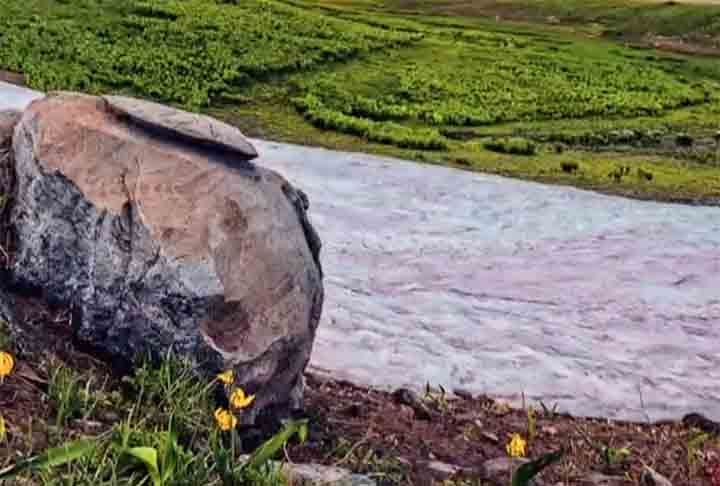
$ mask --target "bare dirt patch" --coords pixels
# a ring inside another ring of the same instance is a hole
[[[379,474],[380,483],[428,484],[445,478],[490,481],[482,484],[507,484],[508,476],[488,476],[483,465],[489,460],[506,457],[505,447],[511,434],[518,433],[528,438],[528,411],[521,409],[513,409],[488,397],[454,396],[446,400],[426,401],[428,413],[421,413],[398,401],[397,395],[315,376],[308,376],[307,409],[313,418],[309,443],[289,449],[293,461],[318,461],[328,464],[340,464],[359,472]],[[529,443],[529,457],[535,457],[565,447],[568,453],[564,460],[542,474],[546,484],[583,484],[593,474],[621,477],[619,484],[639,484],[644,465],[650,466],[671,480],[675,486],[708,486],[713,484],[704,469],[710,467],[720,451],[711,440],[696,454],[699,461],[688,461],[688,442],[699,433],[693,426],[712,431],[712,423],[692,415],[683,420],[655,423],[617,422],[557,414],[541,410],[536,411],[535,436]],[[610,460],[605,455],[626,448],[630,453],[622,459]],[[451,465],[457,474],[447,475],[438,470],[437,461]]]
[[[26,79],[25,75],[23,74],[0,69],[0,82],[4,82],[19,86],[25,87],[27,86]]]

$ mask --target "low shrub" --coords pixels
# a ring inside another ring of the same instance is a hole
[[[413,128],[391,122],[377,122],[348,115],[326,108],[318,98],[312,95],[293,99],[293,103],[300,113],[314,126],[318,128],[338,131],[342,133],[359,136],[367,139],[368,141],[405,148],[425,150],[445,150],[449,147],[444,139],[437,130],[424,128]]]
[[[652,172],[647,171],[642,168],[638,168],[637,170],[637,174],[640,179],[643,179],[647,181],[652,181],[654,176]]]
[[[608,177],[613,179],[617,182],[620,182],[624,176],[630,175],[630,167],[626,166],[618,166],[608,174]]]
[[[485,142],[483,146],[488,150],[500,153],[531,156],[537,154],[537,144],[528,139],[513,137],[509,138],[495,139]]]
[[[682,147],[692,147],[694,143],[694,139],[692,136],[685,134],[679,134],[678,136],[677,134],[675,141],[677,146]]]
[[[578,170],[579,170],[579,164],[576,162],[562,162],[561,164],[561,168],[563,172],[572,174]]]

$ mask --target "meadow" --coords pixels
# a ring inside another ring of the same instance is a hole
[[[216,115],[251,134],[278,140],[399,156],[415,160],[638,197],[687,202],[716,203],[720,198],[720,65],[715,57],[657,51],[642,43],[641,24],[656,33],[711,43],[720,33],[720,6],[611,2],[603,8],[600,2],[474,2],[471,12],[458,1],[378,2],[336,0],[310,1],[132,0],[9,0],[0,5],[0,70],[22,74],[27,84],[36,89],[130,94]],[[515,21],[498,20],[501,13]]]

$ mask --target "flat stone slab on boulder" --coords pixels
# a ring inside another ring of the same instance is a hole
[[[116,113],[127,116],[134,122],[152,130],[156,130],[169,136],[173,136],[212,148],[220,148],[233,152],[235,156],[245,160],[250,160],[255,158],[259,155],[252,145],[237,128],[231,126],[204,115],[187,113],[156,103],[119,96],[104,96],[103,98]]]
[[[302,389],[302,374],[309,359],[323,301],[322,273],[319,262],[320,240],[307,219],[308,199],[278,174],[248,162],[257,152],[238,130],[216,120],[133,99],[57,93],[31,103],[14,130],[12,155],[15,183],[10,220],[15,243],[12,276],[15,288],[42,294],[50,302],[72,307],[78,337],[102,352],[126,362],[146,353],[157,356],[171,349],[194,360],[209,373],[234,367],[239,385],[258,395],[250,421],[260,409],[298,407]]]

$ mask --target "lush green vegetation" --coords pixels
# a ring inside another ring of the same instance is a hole
[[[273,462],[287,442],[298,436],[301,441],[307,436],[307,421],[290,421],[275,435],[243,459],[239,456],[248,450],[243,447],[239,428],[242,409],[252,405],[252,396],[233,404],[232,394],[228,409],[220,408],[213,414],[213,389],[223,385],[221,376],[209,383],[202,381],[189,362],[168,356],[159,363],[144,362],[118,386],[118,382],[109,385],[109,375],[103,376],[99,368],[80,372],[56,359],[44,364],[53,369],[43,398],[52,409],[55,419],[54,427],[44,423],[28,424],[27,436],[18,432],[20,424],[6,421],[0,413],[0,450],[13,453],[0,455],[0,484],[22,484],[92,486],[105,485],[112,486],[149,484],[156,486],[214,485],[225,486],[255,485],[264,486],[283,486],[288,483],[280,463]],[[14,371],[14,355],[2,350],[0,354],[5,360],[0,367],[0,386]],[[47,427],[48,441],[53,447],[34,452],[33,435],[38,427]],[[29,411],[9,409],[2,413],[25,412]],[[23,449],[36,454],[17,454]]]
[[[0,401],[0,484],[28,484],[46,486],[129,486],[133,485],[172,486],[286,486],[303,480],[293,476],[292,468],[279,461],[282,452],[289,459],[287,446],[307,443],[311,419],[286,420],[275,434],[258,445],[247,446],[245,442],[258,427],[244,422],[245,413],[254,405],[255,395],[248,395],[236,382],[242,378],[229,369],[209,380],[188,361],[168,353],[160,360],[136,362],[132,373],[119,378],[97,360],[90,366],[78,364],[69,365],[52,350],[45,350],[43,355],[17,355],[15,340],[0,320],[0,391],[18,399]],[[511,479],[512,486],[528,486],[537,474],[562,459],[568,451],[561,448],[537,456],[514,471]],[[514,433],[504,448],[510,457],[527,457],[529,444],[537,438],[532,431],[526,440],[521,433]],[[445,398],[445,392],[436,395],[429,387],[419,405],[429,412],[431,406],[448,413],[451,407]],[[346,450],[319,451],[330,456],[341,454],[335,465],[349,460],[359,443]],[[80,352],[65,347],[64,359],[75,360]],[[535,431],[534,411],[527,414]],[[46,436],[41,445],[36,442],[37,435]],[[387,480],[382,484],[411,483]],[[39,381],[45,385],[41,390],[36,385]],[[24,381],[29,376],[36,384]],[[48,369],[46,382],[42,377]],[[362,462],[370,460],[366,454]]]
[[[717,35],[720,31],[720,6],[717,2],[657,0],[477,0],[470,2],[459,0],[316,0],[303,3],[321,6],[335,11],[361,7],[368,10],[416,16],[434,16],[433,23],[473,25],[478,17],[497,16],[506,19],[571,24],[575,27],[591,27],[593,31],[599,31],[611,36],[638,37],[651,33],[666,36],[692,36],[698,38],[704,35]],[[446,17],[438,19],[437,15]]]
[[[717,36],[720,7],[626,2],[559,2],[552,0],[466,3],[453,0],[371,2],[363,0],[250,0],[239,2],[216,0],[61,0],[7,0],[0,5],[0,68],[25,74],[30,86],[43,90],[62,89],[133,94],[208,112],[234,123],[254,135],[344,149],[363,150],[527,178],[564,183],[623,194],[679,200],[720,200],[720,171],[713,134],[720,128],[720,64],[716,58],[692,57],[624,46],[594,34],[619,30],[628,35],[638,35],[642,19],[657,33]],[[483,16],[501,9],[531,21],[554,15],[575,23],[553,26],[502,22]],[[615,178],[617,165],[654,173],[653,178]],[[699,142],[690,147],[675,144],[678,134],[688,133]],[[564,162],[580,163],[578,171],[562,171]]]
[[[403,58],[404,53],[391,52],[385,58],[377,57],[371,61],[356,63],[329,73],[325,72],[302,79],[301,89],[325,106],[345,114],[381,121],[390,120],[408,120],[434,126],[481,126],[506,122],[595,117],[626,117],[658,115],[675,108],[701,104],[712,100],[720,84],[699,79],[690,80],[667,72],[658,64],[598,49],[586,44],[577,43],[562,45],[555,40],[479,32],[466,34],[459,30],[456,37],[425,39],[414,49],[412,59]]]
[[[195,107],[205,106],[222,95],[232,94],[237,89],[278,74],[293,72],[330,62],[348,59],[360,54],[409,42],[413,36],[370,27],[304,11],[275,2],[254,1],[225,4],[205,0],[146,2],[133,0],[122,2],[93,0],[58,2],[47,0],[26,2],[4,2],[0,9],[0,66],[26,74],[32,86],[44,90],[59,88],[90,91],[121,90]]]

